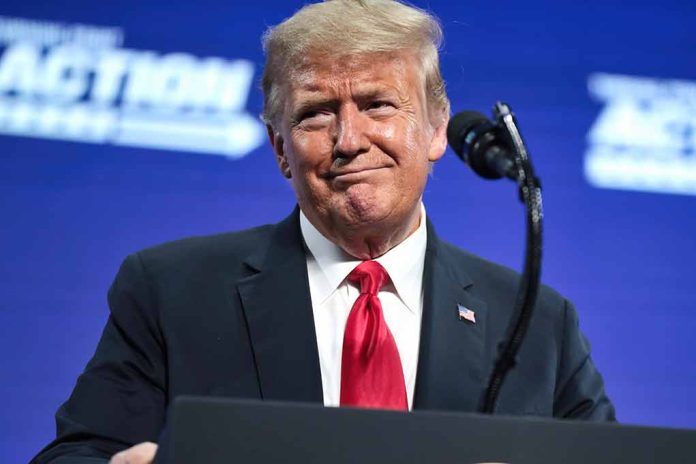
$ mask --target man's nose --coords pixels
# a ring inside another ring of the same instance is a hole
[[[368,119],[361,113],[357,107],[349,105],[340,109],[338,116],[334,144],[334,156],[339,157],[353,157],[368,151],[371,143],[368,135],[369,125]]]

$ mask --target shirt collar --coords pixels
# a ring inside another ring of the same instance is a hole
[[[422,281],[427,240],[426,217],[425,208],[421,202],[421,216],[419,226],[415,232],[385,254],[375,259],[385,268],[389,275],[399,297],[411,312],[417,313],[421,307]],[[318,288],[319,304],[323,303],[342,283],[348,275],[361,261],[350,255],[325,237],[311,224],[302,211],[300,211],[300,225],[303,238],[309,250],[326,279]]]

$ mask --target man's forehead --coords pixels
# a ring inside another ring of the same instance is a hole
[[[416,64],[415,58],[404,52],[390,52],[388,53],[378,53],[354,55],[340,58],[328,56],[310,56],[301,63],[290,72],[288,81],[290,93],[320,93],[333,90],[338,86],[350,84],[351,89],[362,88],[369,92],[377,90],[381,87],[403,88],[409,85],[409,80],[419,75],[415,68]]]

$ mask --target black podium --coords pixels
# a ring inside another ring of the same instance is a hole
[[[226,399],[183,397],[176,400],[170,412],[168,438],[161,444],[166,462],[177,464],[206,463],[319,463],[323,464],[372,463],[386,464],[419,463],[435,464],[440,463],[508,463],[512,464],[577,463],[696,463],[696,431],[539,419],[436,412],[403,413],[384,411],[335,408],[289,403],[238,401]]]

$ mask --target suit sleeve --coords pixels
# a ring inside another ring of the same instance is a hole
[[[139,255],[133,254],[125,260],[108,294],[110,314],[94,355],[79,378],[69,399],[56,412],[57,437],[31,463],[94,463],[108,460],[115,453],[142,441],[156,441],[163,424],[166,406],[166,360],[163,337],[151,284]]]
[[[562,418],[602,421],[615,421],[615,410],[604,390],[604,383],[601,375],[593,364],[590,354],[590,344],[580,330],[577,314],[572,304],[564,299],[564,311],[561,355],[554,401],[554,416]]]

